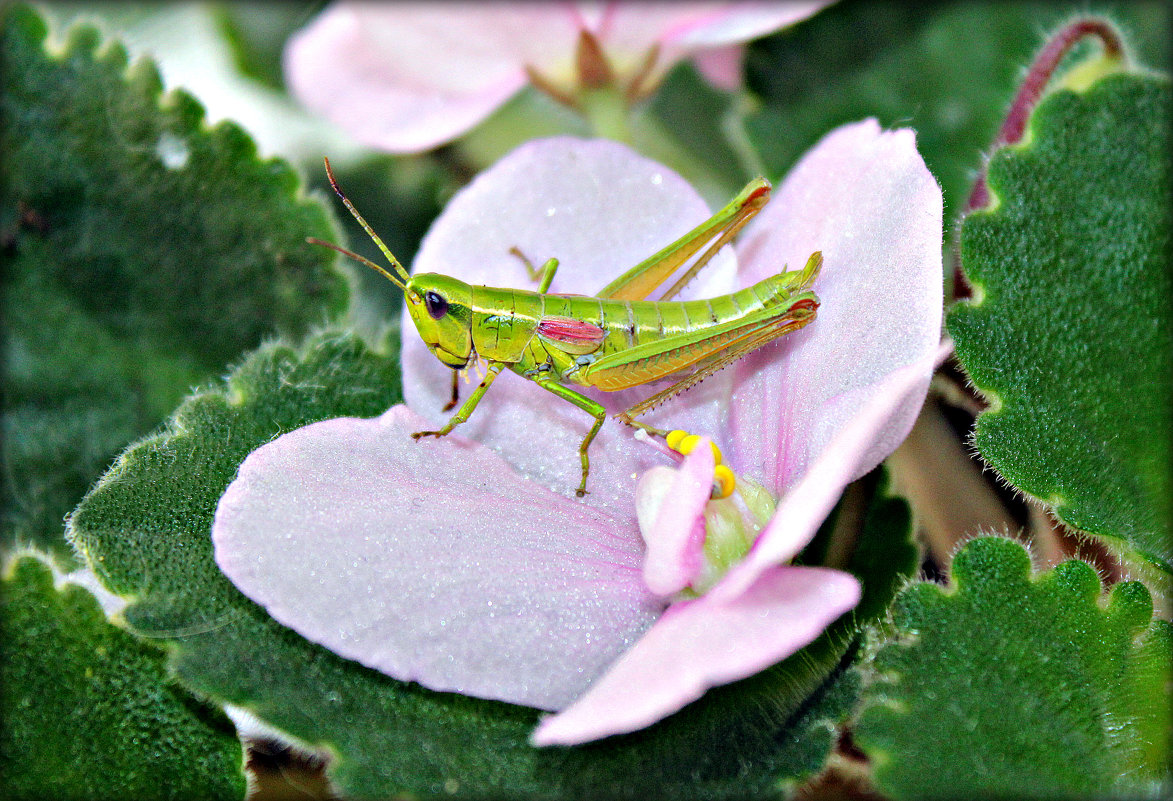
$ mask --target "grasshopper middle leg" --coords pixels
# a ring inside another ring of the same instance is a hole
[[[570,402],[592,415],[595,419],[593,426],[580,444],[579,451],[582,470],[582,478],[576,494],[579,498],[586,494],[586,483],[589,471],[589,465],[588,448],[600,429],[607,416],[605,408],[597,402],[550,379],[535,379],[535,383],[553,394]]]

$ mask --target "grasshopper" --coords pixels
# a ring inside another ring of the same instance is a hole
[[[676,379],[669,387],[616,415],[621,422],[665,438],[668,433],[634,419],[733,362],[814,319],[819,302],[811,287],[822,265],[822,252],[812,253],[802,271],[784,271],[730,295],[691,301],[672,300],[721,248],[729,242],[768,201],[771,185],[763,177],[751,181],[732,201],[706,221],[618,277],[593,297],[547,293],[560,262],[551,257],[538,269],[515,247],[511,252],[521,258],[538,284],[536,291],[474,286],[444,274],[409,274],[340,189],[326,159],[326,171],[334,191],[388,260],[395,273],[359,255],[317,238],[309,241],[338,251],[374,269],[403,290],[408,310],[421,338],[439,361],[453,369],[453,396],[445,411],[458,403],[457,372],[483,357],[488,363],[485,377],[441,430],[414,432],[413,438],[442,437],[467,420],[495,379],[506,367],[595,417],[579,448],[582,477],[576,495],[583,497],[589,472],[588,449],[608,414],[602,405],[569,385],[613,392],[667,378]],[[645,299],[699,251],[700,255],[658,301]]]

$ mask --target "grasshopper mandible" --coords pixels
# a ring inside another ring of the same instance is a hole
[[[663,438],[668,433],[634,419],[742,357],[813,320],[820,302],[811,288],[823,262],[821,252],[812,253],[802,271],[784,271],[729,295],[690,301],[672,300],[721,248],[729,242],[768,201],[771,186],[763,177],[751,181],[732,201],[706,221],[618,277],[593,297],[547,293],[560,262],[552,257],[537,269],[516,247],[510,252],[523,260],[538,283],[537,291],[473,286],[444,274],[409,274],[340,189],[326,159],[326,170],[333,190],[386,257],[395,273],[338,245],[312,238],[310,242],[330,247],[376,270],[403,290],[408,311],[424,343],[442,363],[453,369],[453,396],[445,411],[458,402],[457,373],[482,357],[488,362],[486,376],[441,430],[414,432],[413,438],[444,436],[467,420],[492,383],[505,367],[594,416],[594,423],[578,447],[583,475],[576,495],[584,496],[589,469],[588,449],[607,416],[604,406],[567,385],[615,391],[675,377],[672,385],[615,416],[619,421]],[[700,255],[658,301],[645,299],[699,251]]]

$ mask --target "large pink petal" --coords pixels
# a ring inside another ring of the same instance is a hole
[[[644,728],[700,697],[709,688],[750,676],[783,659],[813,640],[827,625],[858,602],[860,588],[857,580],[849,574],[823,568],[778,567],[762,573],[750,587],[733,599],[710,595],[673,605],[631,650],[627,651],[585,695],[558,714],[545,718],[530,739],[536,745],[571,745]]]
[[[836,434],[796,484],[782,497],[772,519],[759,535],[747,557],[732,568],[710,594],[722,598],[735,598],[754,584],[759,576],[792,559],[808,543],[839,498],[846,485],[869,469],[878,441],[889,453],[896,445],[883,442],[883,437],[893,430],[893,422],[919,409],[924,400],[927,377],[938,358],[935,351],[922,357],[919,361],[898,369],[876,385],[872,394],[863,401],[861,407]]]
[[[334,652],[400,679],[428,687],[556,710],[573,700],[660,615],[663,605],[643,588],[640,570],[643,550],[637,532],[594,510],[551,493],[518,476],[496,454],[458,437],[414,442],[409,435],[426,422],[401,405],[375,420],[332,419],[288,433],[249,455],[219,504],[213,528],[216,562],[237,587],[285,625]]]
[[[919,405],[924,395],[922,377],[938,357],[935,351],[886,377],[862,409],[843,427],[795,487],[780,502],[777,511],[745,558],[700,600],[673,605],[649,632],[576,702],[556,716],[545,719],[532,738],[535,745],[573,744],[643,728],[700,697],[706,689],[754,674],[806,645],[837,617],[858,603],[860,588],[854,576],[828,569],[785,566],[809,541],[869,452],[868,446],[896,414],[913,402]]]
[[[640,64],[651,46],[659,47],[658,73],[666,72],[676,62],[702,50],[747,42],[795,23],[813,14],[827,2],[675,2],[644,1],[607,3],[594,26],[608,54],[624,71]]]
[[[735,457],[730,459],[738,471],[758,477],[780,492],[798,480],[839,429],[874,396],[885,377],[935,351],[940,338],[942,311],[942,203],[940,189],[916,150],[913,131],[882,132],[874,119],[836,129],[808,152],[776,191],[774,199],[749,226],[738,247],[745,282],[757,280],[784,268],[799,269],[813,251],[822,250],[825,264],[814,288],[822,301],[816,321],[737,364],[737,386],[730,422],[735,436]],[[866,447],[868,455],[859,462],[856,477],[875,466],[905,437],[920,406],[918,399],[897,411]],[[921,380],[925,388],[933,366],[926,362]]]
[[[466,281],[501,287],[534,288],[520,261],[508,252],[515,245],[537,265],[554,255],[561,263],[551,291],[591,294],[710,215],[703,201],[681,177],[664,167],[611,141],[556,138],[526,143],[486,171],[455,196],[424,239],[413,271],[446,273]],[[494,449],[526,475],[559,493],[572,495],[580,476],[578,448],[592,421],[588,414],[513,373],[500,376],[460,432]],[[590,449],[591,471],[584,505],[607,510],[636,527],[632,494],[639,474],[664,459],[652,449],[632,439],[630,428],[609,419]],[[403,376],[405,402],[436,425],[448,418],[441,410],[448,398],[451,374],[420,342],[406,313],[403,322]],[[718,429],[729,391],[727,371],[641,418],[655,425],[707,433]],[[729,291],[736,267],[731,252],[715,259],[685,295],[700,297]],[[656,391],[642,387],[617,393],[584,392],[617,413]]]
[[[461,135],[487,116],[526,83],[525,65],[549,68],[571,60],[579,32],[572,14],[562,6],[527,3],[376,3],[344,2],[334,4],[291,40],[286,56],[286,72],[292,92],[310,108],[322,113],[365,144],[397,153],[425,150]]]

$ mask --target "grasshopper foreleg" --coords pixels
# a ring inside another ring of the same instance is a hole
[[[455,408],[459,400],[459,371],[455,369],[452,370],[451,395],[450,400],[441,410],[447,412]]]
[[[600,429],[607,416],[605,408],[597,402],[550,379],[536,379],[535,382],[551,393],[568,401],[594,416],[595,421],[592,427],[581,443],[579,449],[582,472],[582,478],[576,494],[579,498],[586,494],[585,488],[589,470],[588,448]]]
[[[411,436],[416,440],[426,436],[442,437],[448,434],[458,425],[467,421],[472,412],[505,365],[503,362],[494,362],[490,361],[486,375],[468,399],[440,430],[415,432]]]

